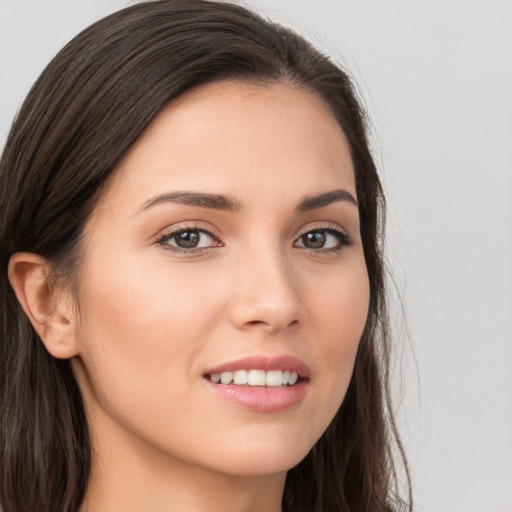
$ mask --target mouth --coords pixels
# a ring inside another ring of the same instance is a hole
[[[255,386],[260,387],[262,386],[273,387],[294,386],[298,381],[300,377],[296,371],[284,370],[273,370],[267,371],[259,369],[242,369],[244,370],[226,371],[219,373],[212,373],[204,376],[214,383],[220,383],[224,385],[247,386],[251,387]]]
[[[273,358],[254,356],[225,364],[210,370],[203,375],[210,389],[218,396],[228,401],[244,408],[259,412],[278,412],[289,408],[300,403],[306,395],[309,388],[309,369],[305,363],[291,356],[284,356]]]

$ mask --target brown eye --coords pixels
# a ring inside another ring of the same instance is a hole
[[[294,246],[321,251],[335,251],[339,250],[343,247],[352,244],[349,236],[342,232],[335,229],[317,229],[308,232],[299,237]]]
[[[158,243],[166,249],[184,252],[211,248],[222,245],[219,240],[206,230],[195,228],[181,228],[164,235],[158,239]]]
[[[200,238],[200,233],[196,230],[188,230],[179,233],[173,236],[174,239],[177,246],[181,248],[195,248],[199,244]]]
[[[326,236],[325,232],[321,232],[317,231],[318,232],[311,232],[306,234],[301,237],[301,239],[305,247],[316,249],[323,248],[325,244],[326,240]]]

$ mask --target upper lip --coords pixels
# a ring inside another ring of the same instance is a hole
[[[309,378],[310,372],[306,363],[296,357],[288,355],[284,355],[271,357],[260,355],[249,356],[225,363],[210,369],[205,373],[206,375],[218,374],[231,371],[256,369],[268,371],[275,370],[285,370],[297,372],[300,378]]]

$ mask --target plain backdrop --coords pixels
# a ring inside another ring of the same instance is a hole
[[[395,373],[396,398],[400,405],[399,422],[412,467],[417,511],[433,512],[512,512],[512,2],[503,0],[423,0],[338,1],[330,0],[252,0],[244,3],[301,32],[352,72],[373,123],[372,142],[387,194],[389,206],[388,231],[388,258],[399,295],[394,296],[397,354]],[[9,126],[26,93],[50,58],[72,37],[96,19],[132,3],[127,0],[0,0],[0,149],[4,144]],[[406,315],[401,317],[400,298]]]

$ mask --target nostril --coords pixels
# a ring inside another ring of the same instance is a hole
[[[305,309],[296,295],[287,297],[288,302],[284,304],[284,300],[279,302],[273,301],[264,296],[253,299],[248,303],[247,301],[237,301],[233,306],[230,313],[231,320],[236,327],[240,329],[262,329],[274,332],[280,331],[284,329],[296,329],[305,321]]]
[[[300,320],[295,319],[286,325],[285,323],[281,324],[278,322],[274,322],[259,320],[254,320],[245,322],[246,328],[247,326],[254,327],[265,327],[273,331],[278,331],[284,328],[295,328],[300,324]]]

